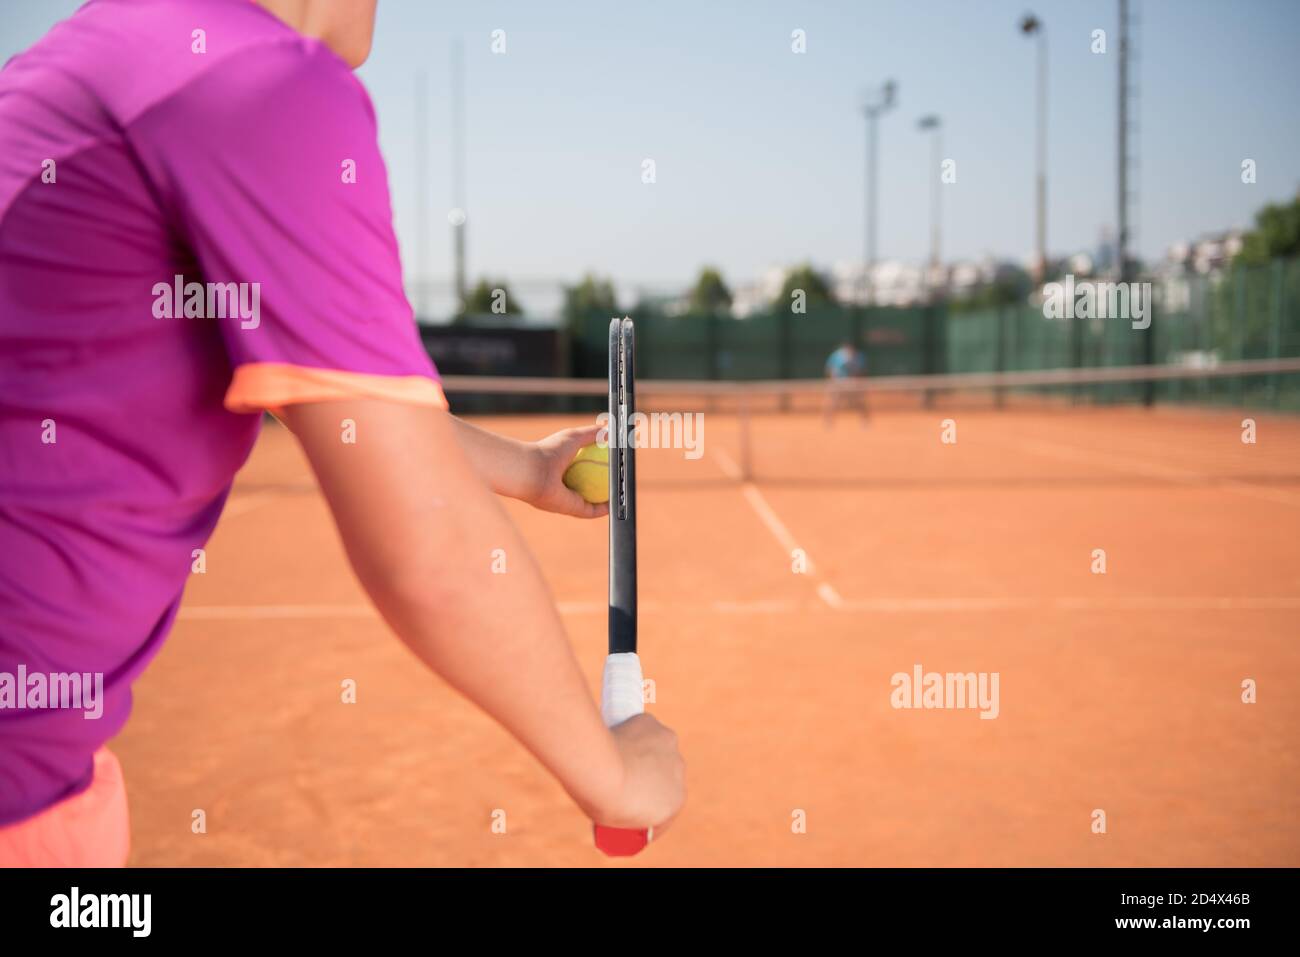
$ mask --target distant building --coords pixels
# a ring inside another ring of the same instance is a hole
[[[1069,257],[1066,262],[1066,272],[1078,278],[1083,277],[1090,277],[1096,274],[1097,268],[1093,256],[1085,252],[1080,252]]]
[[[1000,281],[1011,280],[1023,273],[1027,269],[1015,263],[996,260],[989,255],[978,260],[957,263],[952,266],[948,287],[949,293],[953,299],[970,298],[981,288],[992,285]]]
[[[731,314],[737,318],[743,318],[752,314],[769,311],[782,290],[787,270],[781,267],[768,267],[758,280],[737,286],[732,293]]]
[[[836,301],[844,305],[863,305],[869,302],[882,306],[909,307],[925,304],[936,290],[945,297],[961,298],[969,296],[982,287],[1017,276],[1022,272],[1016,264],[987,257],[979,260],[945,264],[933,267],[892,260],[879,262],[873,267],[868,285],[864,263],[842,261],[833,264],[826,275]],[[733,292],[732,314],[738,318],[768,311],[781,292],[788,269],[784,267],[771,267],[756,281],[738,285]],[[1081,274],[1088,274],[1092,267],[1087,253],[1080,262],[1087,267]]]
[[[860,262],[838,262],[831,269],[831,282],[838,301],[845,304],[862,305],[870,302],[878,305],[903,306],[924,302],[927,296],[926,277],[927,268],[899,261],[891,260],[876,263],[871,272],[871,282],[867,284],[865,266]]]
[[[1213,282],[1219,280],[1232,258],[1242,249],[1244,230],[1234,229],[1206,235],[1192,241],[1175,243],[1169,247],[1163,260],[1155,264],[1149,271],[1155,290],[1156,300],[1164,310],[1175,312],[1188,310],[1192,306],[1193,280],[1203,276]]]
[[[1205,236],[1194,241],[1174,244],[1167,252],[1165,262],[1182,268],[1185,272],[1203,275],[1208,275],[1224,268],[1243,246],[1244,231],[1239,228]]]

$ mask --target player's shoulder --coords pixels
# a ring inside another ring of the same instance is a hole
[[[75,85],[124,128],[159,104],[179,96],[205,96],[214,106],[225,103],[235,107],[301,79],[329,90],[332,95],[351,94],[368,107],[369,99],[347,65],[321,42],[304,37],[257,4],[241,0],[90,0],[26,51],[13,58],[0,73],[0,90],[8,91],[62,84],[71,96]]]

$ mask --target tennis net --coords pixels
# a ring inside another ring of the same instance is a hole
[[[1300,412],[1300,358],[1227,361],[1211,365],[1147,365],[1100,368],[1071,368],[993,373],[870,376],[830,385],[824,380],[693,381],[644,379],[637,383],[640,412],[675,414],[705,413],[723,425],[741,478],[754,478],[757,473],[752,452],[768,434],[789,433],[798,445],[799,417],[823,421],[858,416],[868,421],[896,415],[921,414],[939,416],[975,410],[1006,414],[1029,413],[1063,416],[1107,414],[1126,407],[1137,410],[1175,407],[1208,415]],[[448,376],[443,381],[455,412],[468,408],[481,413],[524,411],[588,415],[605,410],[608,383],[603,379]],[[820,425],[803,426],[810,440],[820,435]]]

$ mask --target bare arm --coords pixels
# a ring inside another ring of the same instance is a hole
[[[459,419],[452,418],[457,439],[477,472],[490,488],[498,494],[524,501],[544,510],[585,518],[595,518],[608,514],[607,504],[590,504],[562,484],[561,475],[580,447],[595,442],[601,429],[599,425],[563,430],[534,443],[520,441],[485,430]]]
[[[531,554],[471,461],[462,444],[493,441],[471,433],[467,440],[447,412],[369,399],[356,399],[288,406],[282,415],[306,451],[331,508],[354,571],[388,623],[419,658],[508,729],[555,775],[578,805],[598,823],[629,827],[661,826],[675,814],[683,798],[681,765],[672,734],[652,719],[628,721],[613,734],[605,729],[566,639],[553,602]],[[344,444],[340,438],[343,419],[356,422],[356,444]],[[493,549],[505,550],[507,573],[492,573]]]

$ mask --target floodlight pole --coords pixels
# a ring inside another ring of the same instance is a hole
[[[465,101],[463,44],[457,37],[452,43],[451,54],[451,97],[452,119],[450,140],[452,152],[451,158],[453,206],[467,215],[465,188],[466,169],[465,158]],[[453,280],[456,303],[454,315],[463,315],[467,308],[466,255],[465,251],[467,220],[452,223],[453,238]]]
[[[1034,273],[1036,282],[1040,285],[1044,282],[1047,266],[1046,239],[1046,165],[1047,143],[1047,51],[1044,25],[1041,20],[1032,14],[1027,14],[1020,23],[1020,30],[1027,36],[1037,36],[1037,90],[1036,175],[1035,194],[1036,212],[1035,245],[1036,261]]]
[[[877,218],[878,214],[877,191],[877,120],[879,116],[893,107],[896,103],[897,85],[894,80],[888,80],[879,90],[869,92],[863,99],[862,110],[866,120],[867,144],[865,227],[866,235],[864,273],[864,305],[874,301],[873,272],[877,256]]]
[[[940,270],[941,198],[942,128],[940,117],[932,114],[922,117],[918,122],[918,128],[923,131],[931,131],[931,161],[930,165],[931,187],[931,240],[930,263],[925,282],[928,298],[933,299],[932,282]]]
[[[428,154],[429,130],[427,97],[428,75],[421,70],[416,76],[415,102],[416,110],[415,140],[416,196],[416,244],[415,263],[411,273],[415,304],[414,309],[417,321],[422,318],[427,320],[430,315],[428,269],[430,244],[429,233],[429,195]]]

